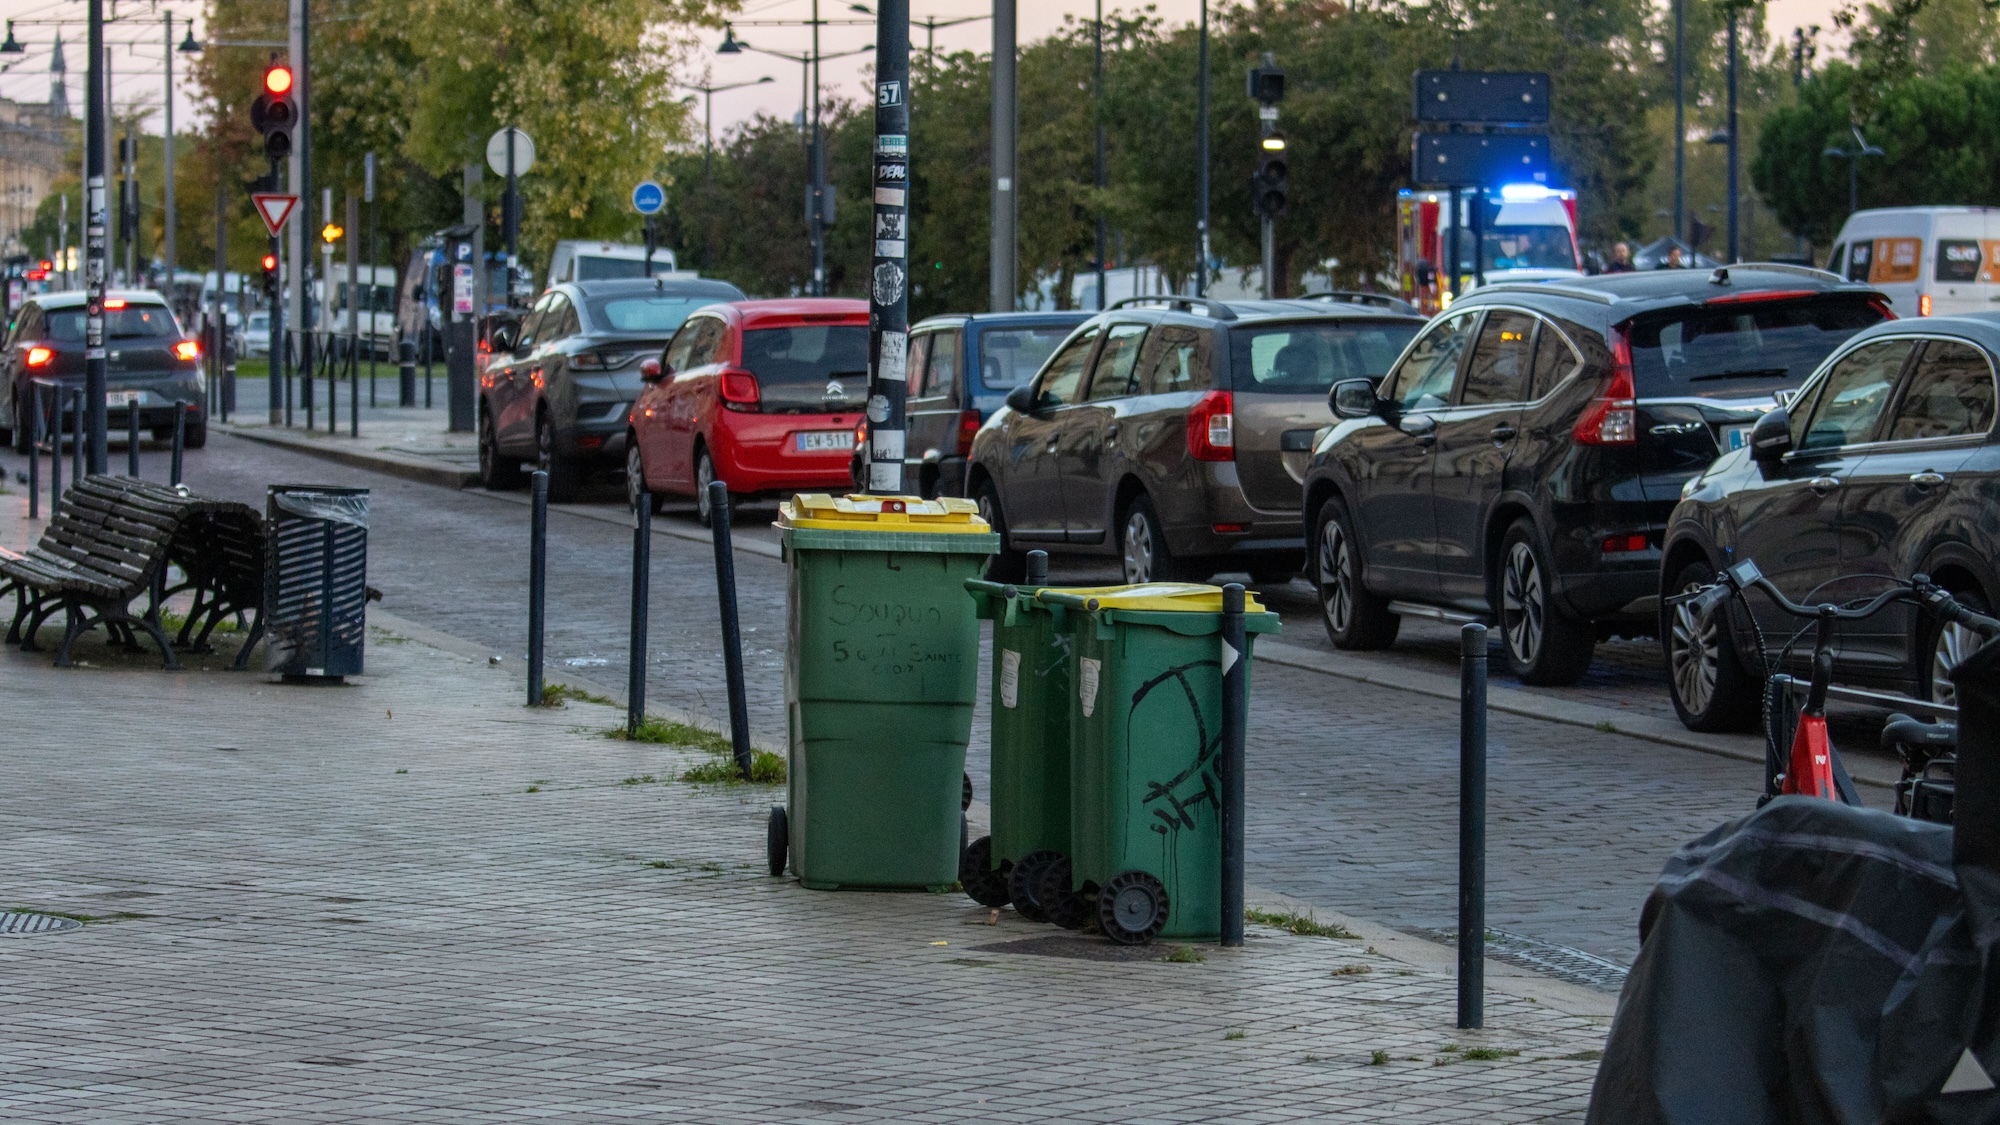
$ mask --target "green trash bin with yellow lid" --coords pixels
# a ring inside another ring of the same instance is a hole
[[[801,494],[782,504],[777,524],[787,575],[786,693],[789,761],[787,807],[772,810],[769,839],[772,874],[789,867],[809,888],[948,888],[957,881],[961,843],[961,793],[977,685],[979,626],[963,582],[978,575],[999,543],[971,502],[958,499]]]
[[[1092,591],[1043,589],[1035,597],[1045,604],[1068,611],[1064,622],[1070,641],[1071,853],[1067,867],[1070,910],[1087,914],[1112,941],[1135,945],[1158,937],[1199,941],[1218,940],[1221,926],[1221,778],[1224,714],[1221,587],[1194,584],[1152,583]],[[1245,677],[1257,634],[1279,632],[1279,617],[1245,596]],[[1061,893],[1054,877],[1044,876],[1044,903]]]

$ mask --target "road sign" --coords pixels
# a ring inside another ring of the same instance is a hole
[[[1548,184],[1550,162],[1549,137],[1536,134],[1415,133],[1412,181],[1419,187],[1496,187],[1518,183]]]
[[[1550,77],[1544,72],[1494,72],[1431,70],[1415,73],[1415,114],[1417,121],[1501,125],[1545,125],[1550,119]]]
[[[513,169],[516,176],[525,174],[534,163],[536,152],[534,144],[527,134],[518,128],[508,127],[494,132],[486,147],[486,157],[488,164],[497,175],[505,176],[508,171],[508,135],[512,133],[514,141]]]
[[[640,182],[633,190],[632,199],[634,209],[643,215],[651,215],[659,212],[665,205],[665,195],[663,187],[656,182],[648,180]]]
[[[299,197],[294,194],[270,193],[254,193],[252,197],[253,203],[272,237],[278,237],[298,202]]]

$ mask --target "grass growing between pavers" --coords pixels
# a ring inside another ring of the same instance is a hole
[[[559,683],[546,683],[543,688],[540,706],[551,708],[563,707],[570,701],[582,702],[606,706],[616,706],[613,700],[567,684]]]
[[[681,774],[681,781],[697,784],[783,784],[787,778],[787,764],[785,759],[768,751],[753,749],[750,779],[742,778],[734,760],[732,744],[727,736],[693,725],[648,715],[635,732],[621,726],[604,732],[608,738],[697,749],[711,755],[713,760],[696,764]]]
[[[1296,935],[1346,939],[1358,939],[1358,935],[1337,924],[1321,923],[1310,916],[1292,912],[1278,912],[1250,909],[1245,911],[1246,921],[1281,929]]]

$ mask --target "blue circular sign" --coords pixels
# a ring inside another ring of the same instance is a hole
[[[665,192],[661,185],[649,180],[640,182],[633,190],[632,199],[635,210],[644,215],[651,215],[660,211],[665,205]]]

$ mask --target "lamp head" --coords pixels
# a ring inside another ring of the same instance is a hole
[[[742,53],[743,48],[742,42],[736,39],[733,32],[733,26],[725,24],[725,39],[717,49],[717,53],[728,54]]]

